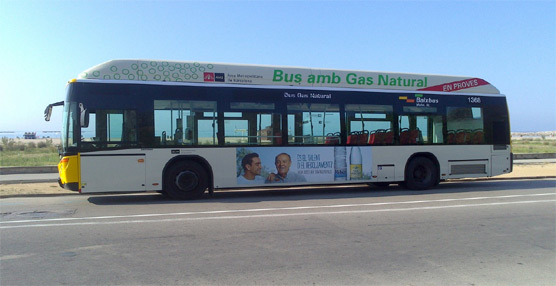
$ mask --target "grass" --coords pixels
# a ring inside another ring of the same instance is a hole
[[[19,166],[40,166],[57,165],[59,161],[58,147],[52,144],[52,139],[37,143],[33,142],[28,143],[3,137],[0,143],[0,167]],[[524,153],[556,153],[556,140],[536,139],[522,139],[518,140],[512,140],[512,152],[517,154]]]
[[[518,140],[512,140],[512,152],[516,154],[527,153],[556,153],[556,140],[536,139],[522,139]]]
[[[25,167],[30,166],[42,166],[55,165],[59,162],[58,147],[53,145],[51,138],[37,143],[33,142],[22,142],[17,140],[4,137],[1,139],[0,150],[0,167],[4,167],[21,166]]]

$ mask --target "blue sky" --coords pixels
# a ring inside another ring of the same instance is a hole
[[[61,109],[55,110],[51,122],[45,122],[42,113],[47,104],[64,99],[65,84],[85,69],[111,59],[154,59],[273,65],[472,76],[486,79],[507,96],[511,115],[512,131],[535,131],[556,130],[556,1],[50,1],[0,0],[0,131],[30,131],[59,130],[61,126]]]

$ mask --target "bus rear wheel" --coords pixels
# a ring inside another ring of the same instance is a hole
[[[180,200],[192,200],[201,198],[208,186],[208,178],[206,170],[199,163],[192,161],[180,161],[170,166],[165,175],[164,186],[164,190],[168,196],[169,196],[173,199]]]
[[[408,188],[414,190],[422,190],[429,189],[436,185],[438,181],[438,171],[436,166],[433,161],[425,157],[414,157],[408,164],[406,168],[405,179],[404,185]]]

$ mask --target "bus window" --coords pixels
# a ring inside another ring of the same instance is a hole
[[[81,130],[81,140],[82,148],[89,150],[97,150],[107,148],[137,146],[137,125],[136,110],[90,110],[89,119],[89,126]]]
[[[433,114],[422,114],[425,113],[436,113],[437,109],[433,107],[416,107],[404,106],[404,113],[416,113],[399,116],[399,141],[401,145],[414,144],[440,144],[444,143],[443,124],[442,116]]]
[[[449,140],[448,141],[449,144],[480,144],[484,143],[484,122],[482,108],[478,107],[447,107],[447,127]]]
[[[287,109],[288,115],[287,119],[288,125],[288,144],[325,144],[331,138],[336,138],[339,140],[341,131],[340,124],[339,106],[335,104],[321,104],[300,103],[288,104]]]
[[[97,133],[96,122],[97,122],[96,117],[96,113],[90,113],[89,116],[89,123],[88,127],[82,128],[81,131],[81,140],[82,144],[88,144],[89,142],[93,142],[100,141],[99,137],[97,137]]]
[[[119,113],[108,113],[107,115],[106,113],[107,125],[107,141],[111,142],[118,141],[122,141],[123,139],[123,114]]]
[[[172,100],[154,100],[155,140],[156,144],[165,145],[218,145],[216,133],[218,128],[217,121],[216,102],[212,101],[194,101]]]
[[[389,105],[376,105],[354,104],[345,104],[347,131],[348,135],[347,140],[349,145],[364,145],[368,144],[375,145],[380,145],[393,144],[394,139],[393,124],[393,107]]]
[[[224,140],[225,144],[267,145],[280,145],[282,136],[281,117],[280,113],[274,113],[275,107],[275,103],[239,102],[230,102],[230,112],[224,112]]]

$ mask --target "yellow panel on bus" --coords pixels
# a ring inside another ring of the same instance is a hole
[[[59,176],[60,178],[60,185],[66,189],[77,191],[79,190],[79,178],[80,178],[79,174],[80,156],[78,155],[73,155],[71,156],[64,156],[60,161],[58,165]]]

